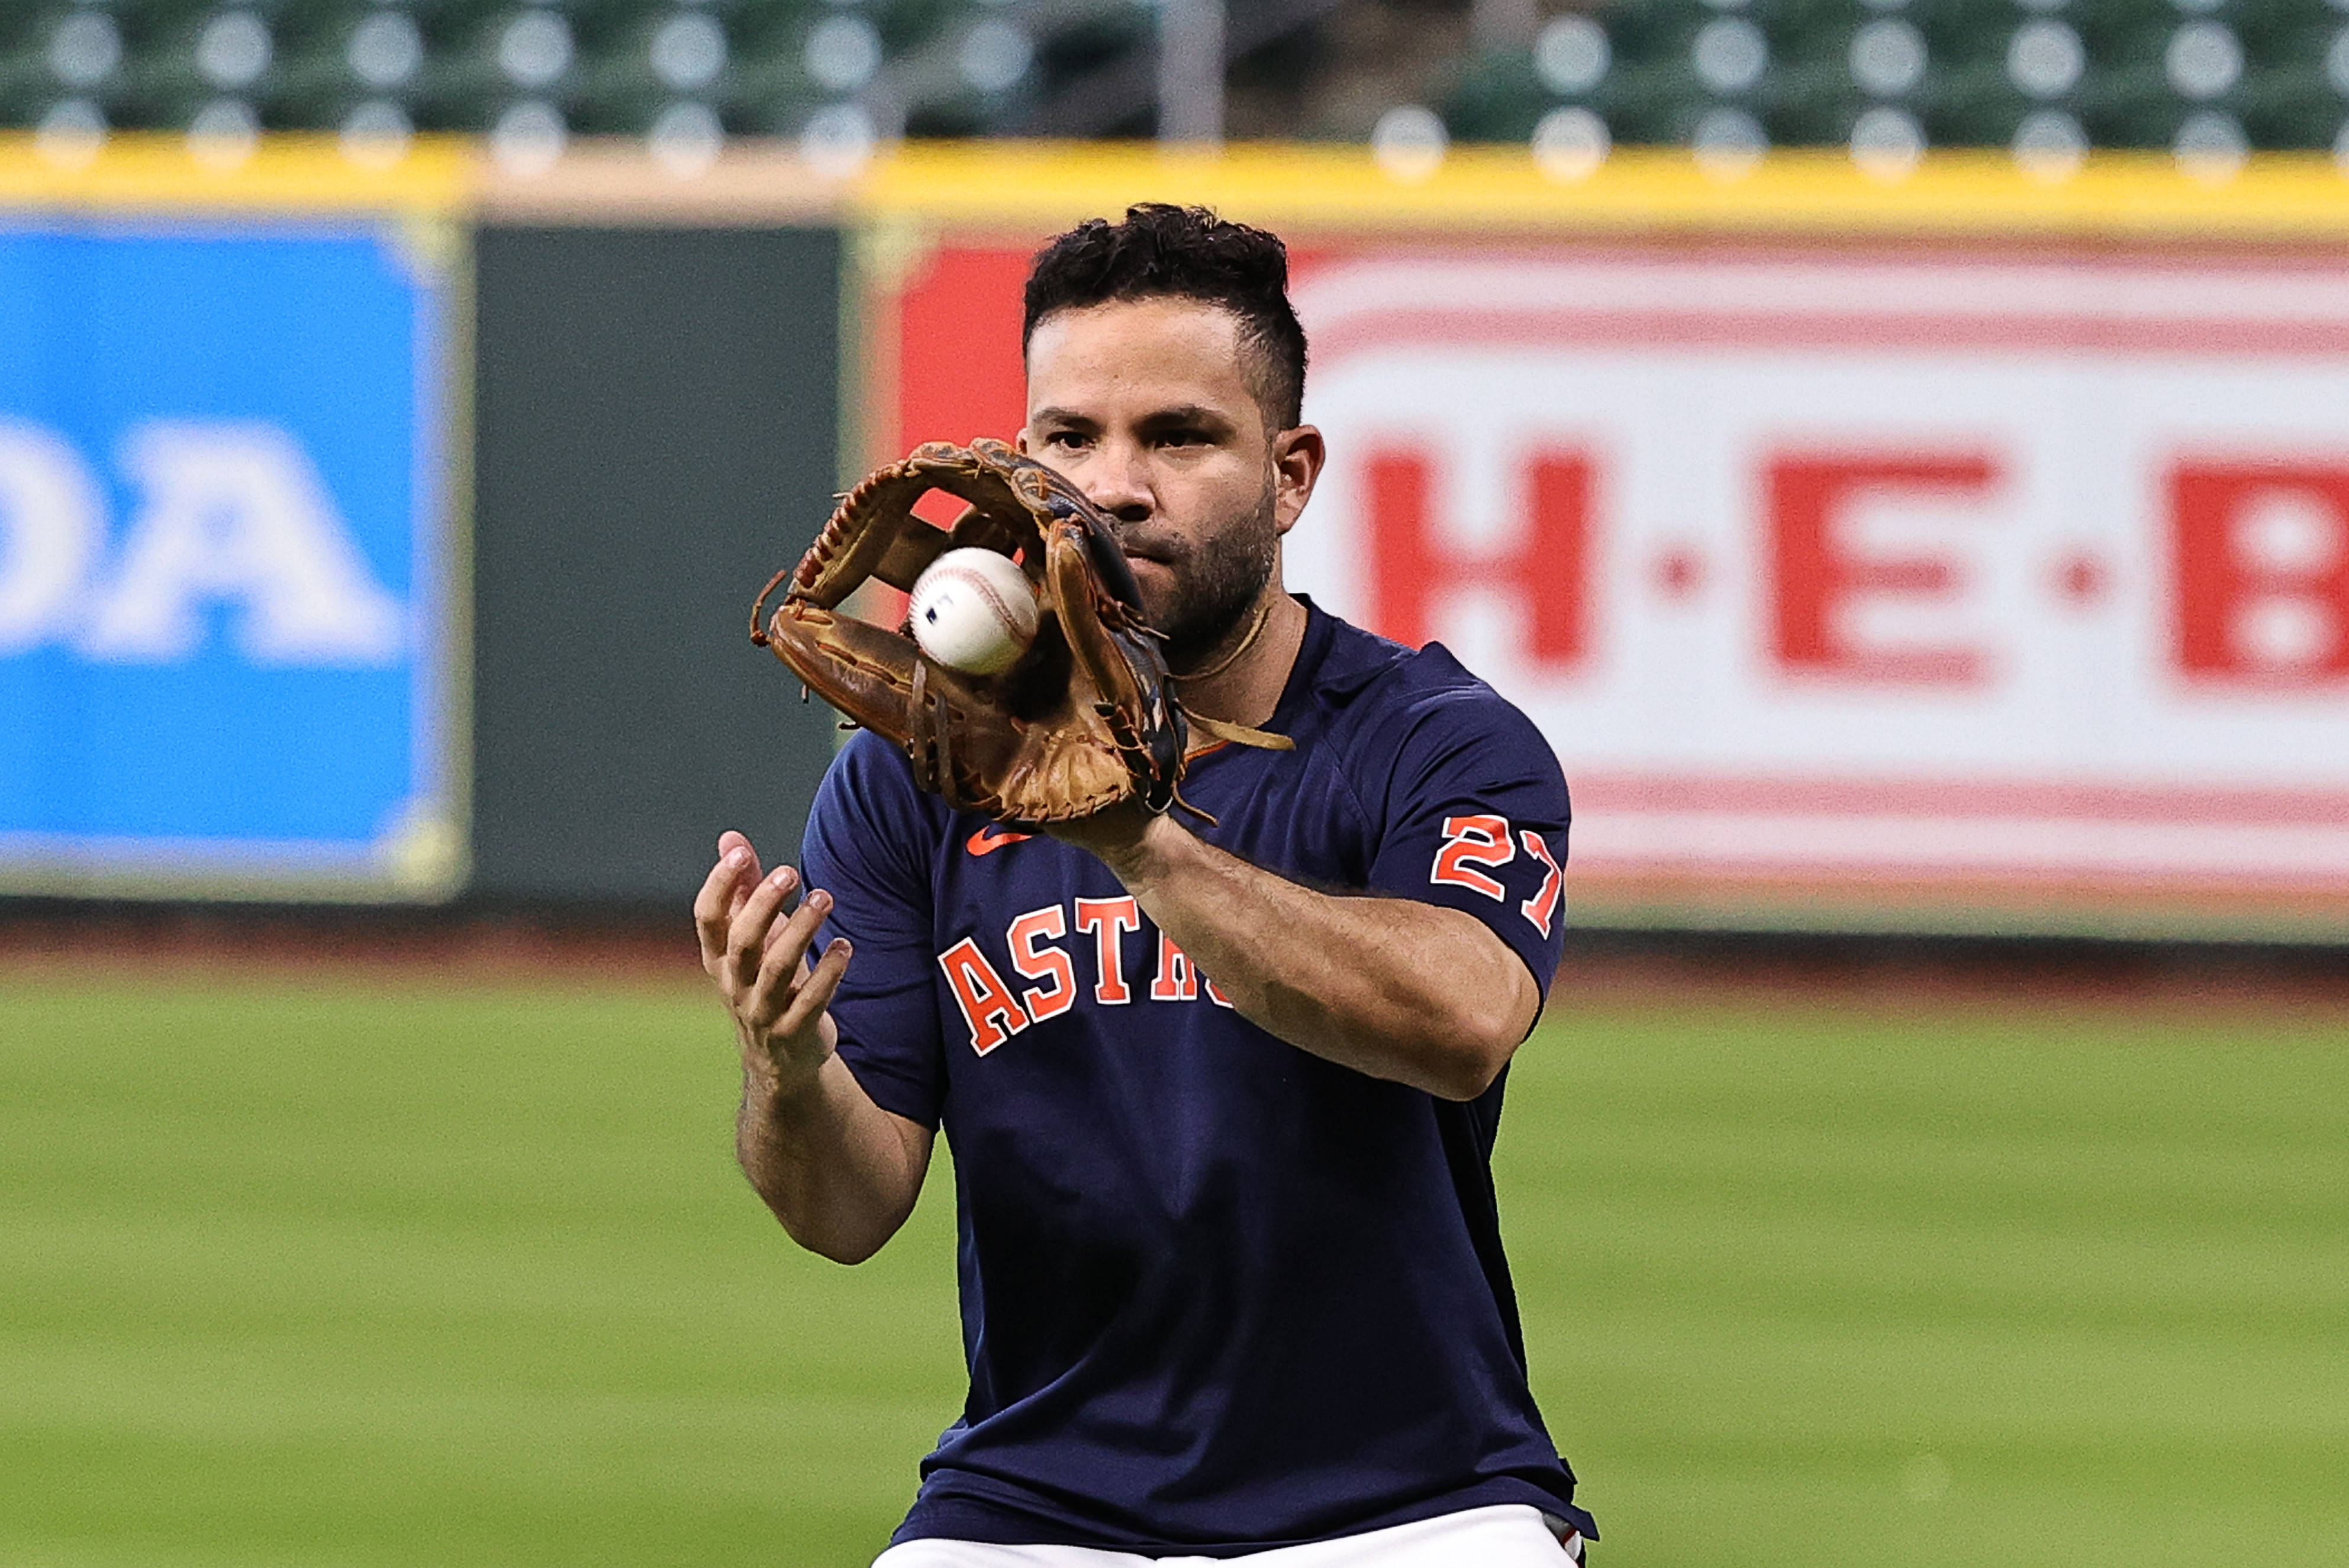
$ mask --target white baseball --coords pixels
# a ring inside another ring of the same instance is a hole
[[[1009,669],[1029,647],[1038,630],[1040,611],[1035,593],[1020,569],[1006,556],[981,547],[953,549],[939,556],[914,584],[908,615],[914,637],[923,651],[940,664],[968,675],[991,675]]]

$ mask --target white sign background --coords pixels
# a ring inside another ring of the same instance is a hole
[[[1330,470],[1288,547],[1288,581],[1345,615],[1380,623],[1368,463],[1377,453],[1415,453],[1429,473],[1427,531],[1447,557],[1500,562],[1526,531],[1522,471],[1536,450],[1574,451],[1590,464],[1586,653],[1568,665],[1536,662],[1526,641],[1527,594],[1575,587],[1498,571],[1438,595],[1429,631],[1527,711],[1557,748],[1577,797],[1573,861],[1583,877],[1762,878],[1884,891],[1943,880],[2316,895],[2349,916],[2349,685],[2324,659],[2349,627],[2317,594],[2251,626],[2261,678],[2212,679],[2180,667],[2168,476],[2177,464],[2273,463],[2349,473],[2349,267],[2261,259],[2090,259],[1687,247],[1338,259],[1305,272],[1296,295],[1315,350],[1306,413],[1330,438]],[[1857,494],[1832,525],[1847,552],[1940,558],[1952,573],[1946,593],[1853,592],[1836,609],[1840,634],[1870,649],[1962,647],[1981,661],[1971,684],[1899,683],[1793,667],[1775,655],[1767,469],[1775,459],[1857,456],[1982,459],[1992,477],[1971,492],[1890,489]],[[2279,535],[2304,566],[2349,551],[2349,520],[2301,499]]]

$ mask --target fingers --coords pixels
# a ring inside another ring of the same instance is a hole
[[[787,1036],[799,1034],[811,1027],[828,1007],[853,955],[852,944],[844,938],[834,938],[813,970],[798,984],[788,1006],[776,1021],[775,1033]]]
[[[738,847],[747,857],[747,872],[737,882],[735,893],[729,910],[729,918],[739,912],[750,888],[754,886],[762,874],[760,858],[748,838],[739,832],[730,830],[719,835],[719,847],[721,857]]]
[[[744,900],[743,884],[757,878],[757,856],[745,838],[730,831],[719,840],[719,856],[694,901],[694,918],[704,968],[715,977],[724,952],[729,927]]]
[[[740,966],[736,972],[750,977],[745,1016],[756,1029],[774,1033],[803,974],[803,964],[816,932],[833,907],[830,895],[819,889],[803,899],[798,911],[766,940],[763,954],[754,966]]]
[[[799,890],[799,877],[793,867],[782,866],[754,884],[738,904],[726,932],[724,965],[736,987],[748,986],[758,974],[764,954],[770,947],[771,928],[788,899]],[[719,976],[726,983],[728,975]]]
[[[730,830],[719,838],[719,859],[696,896],[693,914],[705,968],[718,983],[737,1019],[754,1035],[771,1041],[812,1030],[822,1016],[844,974],[852,951],[846,939],[834,939],[810,970],[806,960],[817,932],[833,909],[832,896],[820,889],[807,893],[786,919],[785,907],[802,886],[797,869],[785,865],[761,877],[755,850],[745,836]]]

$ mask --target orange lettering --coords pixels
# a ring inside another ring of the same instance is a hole
[[[1061,938],[1066,933],[1062,909],[1056,904],[1021,914],[1010,923],[1007,934],[1013,966],[1024,978],[1050,981],[1050,985],[1030,988],[1020,995],[1030,1021],[1040,1023],[1067,1011],[1073,1004],[1076,993],[1073,967],[1069,955],[1059,947],[1040,945],[1044,940]]]
[[[1097,960],[1096,1003],[1105,1006],[1121,1006],[1132,1003],[1132,989],[1123,979],[1123,934],[1140,930],[1141,918],[1137,902],[1129,896],[1105,900],[1079,899],[1075,901],[1075,928],[1093,935]]]
[[[1157,970],[1150,989],[1150,996],[1153,1001],[1170,1002],[1195,1000],[1198,995],[1196,973],[1185,954],[1163,931],[1159,937]]]
[[[965,938],[937,958],[970,1033],[970,1045],[981,1057],[1029,1026],[1030,1020],[1009,988],[971,939]]]
[[[1497,816],[1480,814],[1446,818],[1442,828],[1447,840],[1438,851],[1430,876],[1431,884],[1460,886],[1498,901],[1505,898],[1506,890],[1499,881],[1470,868],[1475,865],[1497,867],[1508,863],[1516,855],[1507,820]]]
[[[1545,880],[1537,892],[1520,905],[1520,912],[1546,939],[1549,935],[1554,919],[1562,901],[1563,877],[1561,867],[1547,848],[1542,833],[1528,830],[1520,834],[1526,850],[1546,867]]]

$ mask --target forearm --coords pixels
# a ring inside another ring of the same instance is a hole
[[[1462,912],[1401,899],[1333,896],[1309,890],[1238,860],[1161,818],[1152,820],[1136,841],[1103,855],[1144,911],[1212,979],[1242,1016],[1293,1045],[1332,1061],[1451,1099],[1470,1099],[1488,1086],[1528,1030],[1539,1006],[1539,993],[1522,960],[1483,924]]]
[[[787,1231],[801,1245],[839,1263],[857,1264],[879,1250],[910,1213],[926,1172],[931,1139],[928,1130],[876,1107],[836,1056],[830,1056],[806,1079],[787,1079],[756,1060],[746,1059],[743,1099],[738,1118],[737,1153],[746,1177]]]

